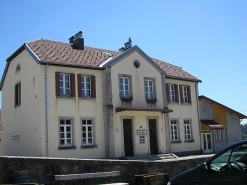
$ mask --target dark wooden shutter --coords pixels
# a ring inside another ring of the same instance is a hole
[[[169,93],[169,86],[167,82],[166,85],[166,90],[167,102],[170,102]]]
[[[176,84],[174,84],[175,94],[175,102],[179,102],[178,91],[178,85]]]
[[[55,72],[55,77],[56,91],[56,96],[60,96],[60,92],[59,83],[59,75],[60,73],[59,72]]]
[[[92,92],[91,96],[92,98],[96,98],[96,85],[95,76],[91,76],[91,94]]]
[[[77,78],[78,92],[78,97],[82,97],[81,88],[81,75],[79,74],[77,74]]]
[[[21,103],[21,81],[18,86],[19,90],[19,106]]]
[[[180,102],[183,103],[184,103],[182,93],[182,85],[179,85],[180,97]]]
[[[188,98],[188,103],[191,103],[191,93],[190,86],[187,86],[187,90]]]
[[[71,97],[75,97],[75,74],[70,74],[70,78],[71,82],[70,80],[71,84]]]

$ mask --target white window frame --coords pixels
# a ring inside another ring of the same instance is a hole
[[[127,77],[121,77],[119,78],[120,88],[120,97],[123,98],[129,98],[130,96],[130,79]],[[126,91],[126,84],[128,88]],[[122,78],[122,82],[121,84],[121,80]],[[125,80],[127,80],[127,84],[126,82]],[[122,93],[123,91],[123,95],[122,97]]]
[[[182,90],[182,97],[183,103],[188,103],[189,102],[188,97],[188,90],[187,86],[181,86]]]
[[[151,100],[155,99],[154,98],[154,84],[153,80],[151,80],[145,79],[145,95],[146,99]]]
[[[73,146],[73,121],[75,121],[71,118],[61,118],[63,117],[59,118],[59,146],[62,147],[69,147]],[[65,124],[61,124],[61,121],[63,120]],[[68,120],[69,122],[70,120],[70,124],[66,124]],[[70,144],[68,144],[68,140],[71,140]],[[64,134],[63,138],[62,136],[61,138],[61,134]],[[64,140],[64,144],[62,144],[62,140]],[[69,138],[67,134],[70,134],[70,136]],[[63,128],[63,131],[61,131],[61,128]],[[68,131],[68,127],[69,129],[71,131]]]
[[[190,119],[185,119],[184,122],[184,126],[185,136],[185,140],[193,140],[192,134],[192,130],[191,121]]]
[[[81,118],[81,146],[91,146],[95,145],[95,123],[94,125],[95,120],[92,118]],[[92,139],[92,142],[90,143],[89,144],[89,139]],[[89,122],[87,121],[91,121],[91,125],[87,123]],[[86,141],[84,144],[83,141],[85,138],[86,140]],[[86,136],[84,137],[83,135],[85,132]],[[83,124],[84,121],[86,121],[86,124]],[[85,131],[83,131],[83,126],[85,129]],[[90,134],[88,133],[91,133],[91,137],[89,136]],[[92,129],[89,129],[90,128]]]
[[[169,98],[170,102],[175,102],[176,101],[175,94],[175,85],[173,84],[168,84],[169,94]]]
[[[60,96],[71,96],[71,83],[70,74],[64,73],[59,73],[59,89]],[[69,84],[67,88],[65,85],[66,85],[66,82],[70,83]],[[66,80],[66,76],[68,76],[68,81],[67,81]],[[66,90],[69,90],[69,92],[67,95]],[[61,75],[62,77],[62,79],[60,79]],[[61,83],[62,81],[62,87],[61,85],[60,81]],[[62,90],[62,95],[61,92],[61,88]]]
[[[81,93],[82,97],[91,97],[92,95],[92,93],[91,88],[92,90],[91,83],[91,76],[83,75],[81,75]],[[89,84],[89,88],[87,88],[87,84]],[[84,83],[82,80],[83,77]],[[86,80],[89,79],[89,82]]]
[[[172,121],[171,119],[170,129],[171,127],[171,141],[179,141],[179,133],[178,120],[177,119],[173,119]]]

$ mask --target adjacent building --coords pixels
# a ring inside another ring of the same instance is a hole
[[[177,66],[150,57],[137,46],[132,46],[131,39],[118,51],[113,51],[85,46],[81,31],[69,39],[70,43],[65,43],[41,39],[25,43],[8,58],[0,86],[2,93],[2,154],[7,155],[90,158],[116,158],[132,156],[170,153],[181,154],[201,154],[202,146],[200,132],[199,103],[198,96],[198,84],[201,80]]]
[[[241,140],[241,136],[240,123],[242,119],[246,119],[247,116],[240,113],[232,109],[213,100],[205,96],[199,96],[200,104],[199,102],[200,107],[201,129],[202,135],[203,149],[204,153],[216,153],[220,151],[233,143]]]

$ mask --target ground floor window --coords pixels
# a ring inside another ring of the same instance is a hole
[[[214,130],[214,141],[217,142],[227,141],[227,131],[223,129],[219,129],[221,130]]]
[[[94,120],[92,119],[83,119],[81,120],[82,134],[82,146],[88,145],[92,145],[94,144],[93,133],[93,124]]]
[[[73,143],[72,138],[72,124],[73,120],[71,119],[59,119],[59,132],[60,130],[59,139],[59,145],[62,147],[72,146],[72,141]]]
[[[178,128],[178,120],[171,120],[171,140],[174,141],[179,141]]]
[[[191,124],[191,121],[189,120],[184,120],[184,128],[185,136],[185,140],[192,140]]]

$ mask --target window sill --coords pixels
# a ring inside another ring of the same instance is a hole
[[[158,101],[155,99],[146,99],[146,102],[149,103],[156,103]]]
[[[72,149],[76,149],[76,146],[60,146],[59,145],[58,150],[63,150]]]
[[[172,144],[178,143],[182,143],[180,140],[178,141],[171,141]]]
[[[131,102],[133,99],[132,97],[127,98],[123,97],[120,97],[121,101]]]
[[[195,142],[195,140],[184,140],[184,143],[188,143]]]
[[[97,98],[87,97],[79,97],[80,100],[95,100]]]
[[[191,103],[180,103],[183,105],[191,105]]]
[[[228,141],[215,141],[215,143],[228,143]]]
[[[55,96],[59,99],[75,99],[75,97],[67,96]]]
[[[97,148],[97,145],[83,145],[85,146],[81,146],[81,149],[93,148]]]
[[[20,107],[21,105],[22,104],[17,104],[13,107],[17,108],[15,107]]]
[[[179,104],[179,102],[168,102],[168,104]]]

